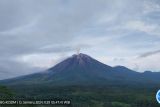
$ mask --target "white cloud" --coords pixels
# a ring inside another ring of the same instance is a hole
[[[139,71],[149,70],[154,71],[160,71],[160,67],[159,69],[160,65],[159,61],[160,59],[160,55],[158,52],[157,54],[151,55],[147,57],[143,58],[138,58],[134,61],[132,62],[135,62],[139,67]]]
[[[13,59],[18,62],[24,63],[31,67],[36,67],[40,68],[44,70],[45,69],[47,69],[53,66],[59,62],[63,59],[66,58],[66,55],[64,54],[59,55],[54,53],[37,53],[33,54],[30,54],[26,55],[18,56],[15,58]]]
[[[144,11],[143,12],[144,14],[148,14],[154,12],[160,12],[160,4],[158,3],[157,3],[150,1],[145,1],[143,7],[144,5]]]
[[[160,26],[157,24],[152,24],[154,23],[150,24],[144,21],[136,20],[134,21],[128,21],[126,24],[125,28],[129,30],[132,30],[144,32],[149,35],[155,35],[160,37]]]
[[[53,65],[57,63],[63,53],[69,56],[74,53],[75,48],[82,47],[82,52],[83,52],[92,56],[107,64],[116,65],[125,65],[128,67],[137,68],[135,63],[139,66],[139,70],[146,67],[142,64],[144,60],[146,64],[149,59],[141,60],[134,63],[134,56],[139,54],[144,53],[148,50],[150,51],[154,50],[159,49],[160,38],[160,15],[158,15],[159,9],[159,2],[147,0],[143,1],[139,0],[93,0],[70,0],[66,1],[62,0],[31,0],[27,1],[17,0],[12,1],[8,0],[2,0],[0,3],[0,12],[5,14],[0,14],[0,24],[1,22],[0,31],[0,68],[3,68],[5,66],[6,71],[12,70],[10,71],[14,73],[12,69],[17,72],[16,75],[20,72],[26,72],[24,69],[31,67],[35,68],[36,67],[46,68]],[[154,61],[150,64],[148,61],[146,69],[149,66],[154,69],[159,67],[153,65]],[[21,65],[22,69],[18,68],[17,65]],[[3,62],[2,59],[6,59],[4,64]],[[13,57],[14,61],[10,61]],[[14,65],[11,68],[10,64]],[[158,59],[158,56],[153,57],[156,58]],[[119,59],[126,59],[124,60],[117,60]]]
[[[0,32],[1,35],[12,35],[10,36],[15,35],[20,35],[28,33],[32,33],[30,32],[32,31],[34,26],[38,23],[38,18],[34,18],[36,19],[30,20],[32,21],[28,23],[17,27],[15,28],[10,29],[5,31]]]

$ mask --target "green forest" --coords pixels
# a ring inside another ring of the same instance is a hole
[[[22,100],[50,100],[54,99],[71,100],[71,105],[54,105],[55,107],[105,107],[160,107],[160,104],[158,104],[155,98],[155,95],[157,91],[157,87],[141,87],[121,86],[61,86],[57,87],[51,86],[20,86],[14,87],[10,86],[10,87],[1,86],[0,89],[1,100],[7,99]],[[53,105],[34,105],[30,105],[30,107],[43,107],[43,106],[47,107],[51,106],[53,107]],[[22,105],[9,105],[10,106],[13,107],[21,107]],[[8,105],[2,105],[0,106],[3,107],[7,107]],[[28,106],[28,105],[23,105],[23,106],[29,107]]]

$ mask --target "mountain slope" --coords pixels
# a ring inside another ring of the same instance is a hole
[[[11,85],[17,85],[21,84],[26,85],[36,84],[55,85],[95,85],[120,84],[130,84],[149,83],[147,82],[154,83],[158,83],[160,79],[160,75],[158,72],[156,75],[151,72],[151,74],[145,73],[139,73],[135,71],[129,69],[125,67],[121,66],[112,67],[104,64],[96,60],[85,54],[81,53],[77,55],[73,55],[51,68],[43,72],[33,74],[25,76],[23,76],[11,79],[1,81],[1,83]]]
[[[105,83],[106,80],[111,80],[112,78],[111,73],[112,75],[113,68],[102,63],[94,59],[87,55],[81,53],[78,55],[73,55],[65,60],[61,62],[53,67],[44,72],[33,74],[16,78],[2,81],[8,84],[36,84],[49,83],[62,85],[71,84],[69,85],[76,84],[84,84],[101,83]]]

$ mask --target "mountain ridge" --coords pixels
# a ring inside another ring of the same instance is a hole
[[[61,62],[43,72],[28,75],[6,80],[1,80],[0,83],[4,84],[13,85],[24,84],[22,85],[41,84],[60,85],[98,85],[117,84],[128,84],[145,83],[143,84],[152,83],[159,83],[160,77],[160,73],[156,73],[150,72],[146,73],[140,73],[123,66],[118,66],[112,67],[102,63],[91,57],[85,54],[81,53],[77,54],[75,54]]]

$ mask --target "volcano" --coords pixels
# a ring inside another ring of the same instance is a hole
[[[132,70],[123,66],[120,66],[112,67],[102,63],[91,57],[85,54],[81,53],[77,54],[75,54],[61,62],[45,71],[37,73],[19,77],[11,79],[9,79],[1,81],[1,83],[11,85],[19,85],[21,84],[25,85],[38,84],[58,85],[62,86],[71,85],[104,85],[113,84],[117,85],[122,84],[133,84],[146,83],[144,84],[153,83],[158,83],[160,79],[160,73],[148,72],[140,73]]]

